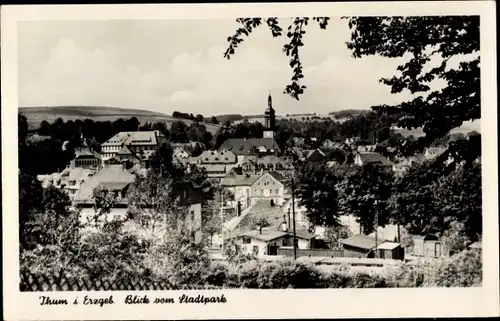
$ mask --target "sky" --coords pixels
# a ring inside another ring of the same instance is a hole
[[[366,109],[377,104],[394,104],[410,98],[407,94],[395,95],[390,93],[390,88],[378,82],[381,77],[393,77],[401,60],[373,56],[354,59],[344,43],[351,38],[346,21],[334,17],[326,30],[321,30],[313,20],[307,27],[301,54],[305,77],[302,84],[308,87],[298,102],[282,92],[290,81],[292,72],[282,48],[287,38],[273,38],[267,26],[258,27],[237,49],[230,61],[223,57],[227,44],[227,38],[232,35],[238,26],[235,20],[118,20],[98,21],[20,22],[18,26],[18,58],[19,103],[20,107],[43,106],[106,106],[150,110],[169,114],[176,111],[207,115],[235,113],[250,115],[261,114],[267,106],[267,94],[271,93],[277,114],[310,113],[325,113],[346,109]],[[287,28],[289,21],[280,19],[283,30]]]

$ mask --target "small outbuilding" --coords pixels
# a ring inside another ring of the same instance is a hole
[[[399,243],[394,242],[390,242],[384,239],[358,234],[360,235],[354,235],[346,239],[340,241],[343,247],[344,253],[344,257],[376,258],[395,259],[404,259],[404,251]]]
[[[404,260],[404,250],[401,245],[400,243],[392,242],[385,242],[377,246],[377,258],[386,259],[391,259]]]
[[[415,256],[428,257],[436,258],[441,256],[445,254],[444,248],[442,243],[437,236],[432,234],[426,235],[412,235],[413,244],[410,248],[410,253]]]

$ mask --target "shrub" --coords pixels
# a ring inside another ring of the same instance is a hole
[[[424,278],[424,273],[422,268],[417,266],[401,262],[401,263],[394,266],[390,266],[385,269],[384,273],[384,277],[387,283],[390,287],[407,288],[412,288],[421,286],[423,282]]]
[[[466,249],[467,244],[469,243],[469,239],[465,232],[465,226],[463,222],[458,222],[454,221],[450,223],[450,228],[444,232],[441,238],[443,241],[445,247],[452,255],[460,252]]]
[[[466,250],[449,257],[444,257],[437,259],[426,260],[418,265],[412,265],[403,263],[386,269],[385,278],[388,286],[401,287],[463,287],[480,286],[482,282],[482,266],[481,255],[479,251],[471,250]]]
[[[152,272],[157,279],[163,281],[167,281],[178,286],[187,285],[201,285],[205,284],[210,265],[210,260],[206,251],[201,244],[197,244],[189,235],[173,233],[161,243],[152,245],[145,256],[144,263]]]
[[[256,260],[249,261],[242,264],[238,264],[222,262],[213,263],[210,267],[206,278],[206,282],[211,285],[223,286],[232,288],[239,287],[245,288],[264,289],[307,288],[373,288],[391,286],[391,284],[381,277],[364,273],[350,273],[344,268],[333,268],[327,271],[321,269],[309,262],[305,262],[295,261],[291,259],[285,259],[277,261],[264,263]]]
[[[210,285],[219,286],[223,286],[230,282],[228,277],[230,273],[230,271],[228,265],[222,262],[213,262],[210,266],[210,267],[206,276],[206,282]]]
[[[260,272],[261,267],[261,263],[256,260],[252,260],[241,265],[241,267],[237,270],[238,280],[239,285],[244,288],[259,288],[258,280]]]
[[[321,273],[314,265],[310,263],[299,262],[289,259],[274,262],[274,267],[269,276],[268,283],[274,288],[285,288],[289,287],[294,288],[317,288],[322,286],[321,281]]]
[[[322,278],[322,284],[324,288],[347,288],[348,286],[349,278],[346,273],[344,273],[337,271],[330,271],[332,272],[327,272],[323,273]]]
[[[347,287],[350,288],[378,288],[389,287],[385,279],[379,276],[366,274],[367,273],[357,273],[348,278]]]
[[[482,282],[482,261],[481,252],[476,250],[466,250],[447,258],[440,260],[437,263],[426,270],[425,280],[423,286],[432,287],[432,286],[443,287],[464,287],[481,286]]]

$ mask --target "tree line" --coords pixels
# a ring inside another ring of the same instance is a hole
[[[214,124],[219,124],[217,117],[213,116],[209,119],[205,118],[204,116],[200,114],[194,115],[191,113],[185,113],[177,111],[175,111],[171,114],[174,118],[178,118],[190,120],[198,122],[206,122]]]
[[[370,112],[352,118],[344,122],[338,122],[331,119],[316,119],[308,122],[304,122],[293,119],[278,119],[275,131],[275,138],[279,146],[283,149],[286,147],[293,146],[293,137],[316,138],[318,146],[308,146],[316,149],[325,139],[345,141],[346,138],[359,138],[369,143],[381,142],[387,140],[396,134],[392,130],[387,118],[379,117],[374,112]],[[252,123],[245,119],[241,122],[236,124],[227,123],[219,129],[215,136],[215,146],[218,147],[227,139],[232,138],[241,138],[262,137],[264,126],[259,122]]]
[[[466,236],[467,241],[472,242],[479,240],[482,234],[482,201],[481,164],[476,158],[462,159],[455,158],[452,163],[446,162],[447,157],[443,157],[412,165],[404,175],[397,175],[391,168],[369,163],[362,166],[339,165],[330,167],[323,163],[298,164],[296,174],[296,183],[295,194],[300,203],[308,209],[308,216],[312,224],[334,228],[341,228],[340,217],[344,215],[353,215],[361,227],[359,233],[369,234],[375,230],[375,222],[382,227],[388,224],[398,225],[414,235],[423,234],[436,234],[443,236],[454,226],[461,226],[460,232]],[[463,243],[460,250],[464,249],[467,244]]]
[[[118,133],[125,131],[142,131],[157,130],[173,143],[183,143],[191,141],[196,141],[202,143],[208,148],[212,147],[213,136],[202,123],[194,122],[188,125],[179,120],[173,122],[169,129],[164,122],[147,122],[141,125],[136,117],[125,119],[120,118],[114,121],[95,121],[91,119],[65,121],[58,117],[52,124],[45,120],[41,122],[38,133],[43,139],[34,139],[28,135],[28,128],[26,116],[19,114],[18,119],[19,168],[24,172],[32,175],[47,174],[59,171],[66,167],[74,156],[74,148],[81,146],[83,142],[81,138],[96,151],[100,153],[100,145]]]

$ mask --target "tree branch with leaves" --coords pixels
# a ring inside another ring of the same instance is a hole
[[[436,139],[446,135],[452,129],[460,126],[466,121],[480,119],[480,93],[479,16],[419,16],[417,17],[343,17],[351,31],[351,39],[345,43],[354,58],[376,55],[388,58],[410,57],[408,61],[398,66],[393,77],[380,79],[380,82],[390,87],[393,95],[407,89],[412,95],[420,94],[411,100],[395,105],[372,106],[373,110],[387,116],[394,125],[407,129],[422,128],[426,135],[406,146],[402,152],[408,155],[427,147]],[[299,84],[300,79],[304,78],[303,67],[299,53],[300,49],[304,44],[302,40],[305,33],[309,18],[305,17],[295,17],[288,28],[286,35],[290,41],[284,45],[283,51],[289,59],[293,73],[291,84],[287,85],[283,92],[298,100],[304,93],[305,86]],[[228,38],[229,45],[224,55],[228,60],[235,53],[235,49],[259,26],[266,22],[274,37],[284,36],[277,18],[240,18],[236,21],[242,25],[233,36]],[[319,23],[320,28],[325,29],[328,25],[330,18],[311,18]],[[443,88],[431,90],[433,80],[440,80],[446,83]],[[440,60],[440,64],[427,70],[430,62],[434,59]],[[450,68],[452,58],[458,59],[458,67]]]

